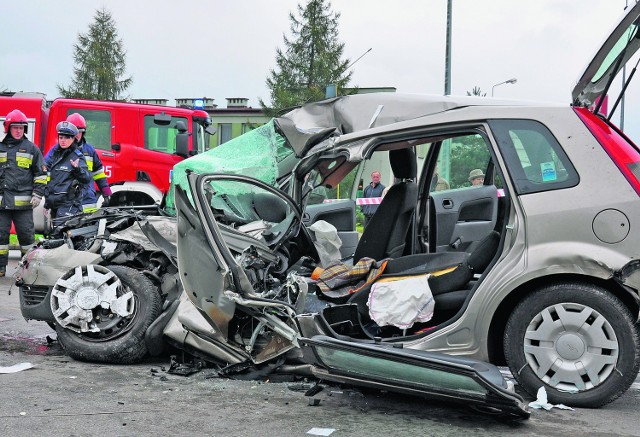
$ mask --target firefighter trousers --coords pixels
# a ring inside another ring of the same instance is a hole
[[[33,217],[33,210],[29,209],[20,210],[2,209],[0,212],[0,267],[6,266],[8,263],[9,247],[11,224],[13,222],[17,236],[21,249],[23,255],[28,249],[32,247],[35,241],[34,235],[35,231]]]

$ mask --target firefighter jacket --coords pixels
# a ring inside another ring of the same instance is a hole
[[[32,209],[31,200],[34,195],[42,197],[44,193],[47,178],[45,166],[41,150],[25,137],[15,140],[9,133],[0,144],[0,209]]]
[[[82,152],[78,149],[78,145],[75,141],[69,148],[65,149],[56,144],[45,157],[45,164],[48,171],[48,181],[45,193],[45,208],[50,209],[57,209],[63,207],[77,206],[80,210],[81,206],[81,201],[85,191],[93,188],[89,185],[93,183],[85,158]],[[78,167],[73,167],[70,161],[74,161],[78,158]]]
[[[100,192],[106,195],[111,195],[104,192],[106,189],[110,187],[105,174],[103,164],[98,153],[92,145],[86,142],[83,135],[80,144],[79,149],[85,157],[88,169],[92,177]],[[95,212],[97,209],[97,203],[98,193],[96,192],[94,184],[90,184],[89,188],[83,195],[82,202],[83,212]]]

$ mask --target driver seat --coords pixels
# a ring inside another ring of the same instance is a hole
[[[378,261],[387,258],[396,258],[402,256],[405,248],[407,236],[417,204],[418,188],[415,181],[417,174],[416,158],[413,149],[398,149],[389,152],[390,165],[395,177],[399,182],[391,186],[362,235],[359,241],[353,257],[354,266],[361,258],[367,257]]]

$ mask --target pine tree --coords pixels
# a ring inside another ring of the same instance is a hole
[[[126,70],[126,54],[122,39],[118,38],[117,29],[110,12],[104,8],[96,11],[93,23],[89,25],[88,33],[78,33],[78,42],[74,46],[74,76],[68,88],[58,85],[58,90],[62,96],[66,97],[102,100],[122,100],[127,98],[123,95],[132,83],[132,77],[122,78]]]
[[[324,99],[326,86],[334,83],[338,90],[348,85],[352,73],[346,71],[349,64],[349,59],[342,59],[345,44],[338,41],[338,21],[341,14],[332,12],[330,2],[323,0],[308,0],[306,6],[298,5],[298,18],[292,13],[288,14],[291,21],[290,31],[292,35],[290,39],[283,35],[285,49],[276,48],[276,70],[272,69],[266,81],[271,97],[271,107],[267,107],[264,101],[260,102],[266,114],[274,116],[284,110],[307,102]]]

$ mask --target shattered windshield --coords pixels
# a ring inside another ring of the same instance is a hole
[[[291,171],[295,162],[291,160],[293,152],[286,142],[284,138],[275,131],[273,119],[266,124],[229,141],[213,149],[185,160],[175,165],[172,172],[171,186],[166,201],[166,209],[171,214],[175,214],[175,202],[174,198],[175,186],[179,185],[192,199],[186,176],[188,170],[199,174],[220,173],[251,176],[271,186],[277,186],[277,181],[279,177]],[[234,187],[226,187],[227,192],[235,192]]]

